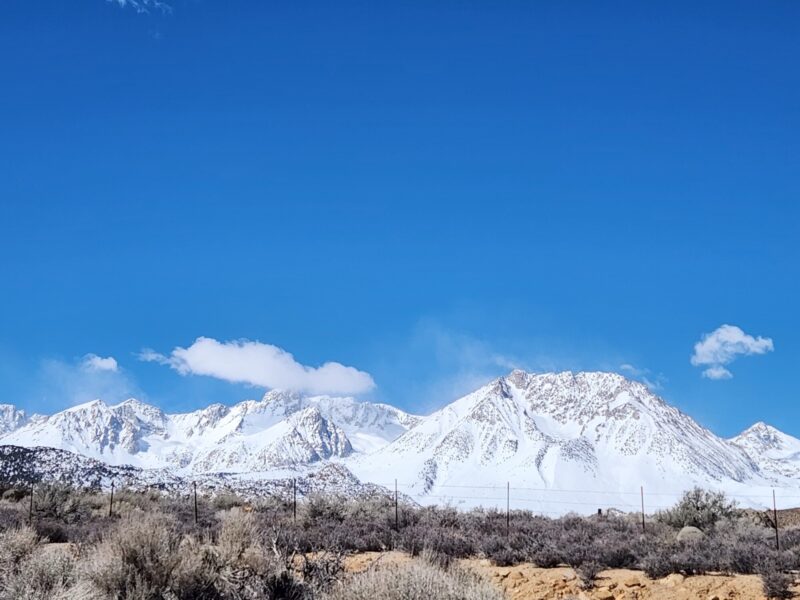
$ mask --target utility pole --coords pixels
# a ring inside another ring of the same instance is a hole
[[[194,520],[196,526],[198,522],[198,513],[197,490],[197,485],[196,481],[193,481],[193,485],[194,507]]]
[[[510,483],[511,482],[507,481],[507,494],[506,527],[506,532],[507,538],[510,537]]]
[[[293,522],[297,523],[296,522],[297,518],[297,492],[296,477],[293,480]]]
[[[398,488],[397,479],[395,479],[395,492],[394,497],[395,519],[395,530],[399,532],[399,522],[398,499]]]
[[[644,497],[643,490],[643,486],[640,486],[641,504],[641,519],[642,529],[643,535],[646,531],[645,520]]]
[[[780,545],[778,523],[778,517],[777,513],[776,504],[775,490],[773,488],[772,492],[773,498],[773,514],[775,529],[775,534],[776,550],[780,551]]]
[[[32,525],[33,512],[34,500],[34,486],[32,483],[30,489],[29,513],[29,525],[33,526]]]
[[[111,488],[109,506],[109,511],[108,515],[110,518],[113,514],[113,509],[114,487],[114,481],[112,481],[111,484]]]

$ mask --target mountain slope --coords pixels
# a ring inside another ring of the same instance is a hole
[[[741,448],[721,439],[651,393],[644,385],[610,373],[552,373],[537,375],[515,371],[430,415],[421,424],[371,456],[355,458],[351,465],[356,475],[368,480],[385,482],[388,477],[397,477],[421,497],[443,497],[463,489],[510,485],[538,490],[583,490],[613,497],[616,505],[632,502],[624,497],[644,485],[651,491],[675,492],[696,485],[735,488],[739,485],[765,485],[768,478]],[[587,503],[602,501],[589,494]]]
[[[309,397],[287,392],[271,391],[260,401],[247,400],[230,407],[217,404],[189,413],[169,415],[157,408],[134,399],[110,406],[99,400],[76,406],[50,416],[30,420],[10,406],[0,409],[0,443],[27,447],[48,446],[73,452],[115,465],[128,464],[143,468],[172,468],[184,472],[259,471],[314,463],[334,458],[341,459],[355,452],[371,451],[390,442],[418,422],[419,418],[385,405],[358,401],[354,399],[323,396]]]
[[[133,399],[111,406],[97,400],[47,417],[28,417],[10,406],[0,407],[0,445],[57,447],[100,461],[110,468],[132,468],[142,482],[188,478],[249,483],[255,489],[269,481],[311,476],[324,471],[329,479],[358,477],[362,481],[399,488],[421,503],[454,502],[464,506],[504,504],[507,482],[512,485],[514,506],[546,512],[590,511],[603,506],[639,511],[639,488],[644,486],[652,509],[672,504],[684,489],[697,485],[743,495],[770,493],[770,487],[795,488],[800,477],[800,441],[760,423],[730,441],[721,439],[635,381],[610,373],[529,373],[515,370],[426,417],[413,416],[387,405],[326,396],[305,396],[291,392],[271,391],[260,400],[248,400],[229,407],[217,404],[190,413],[170,414]],[[47,462],[44,471],[57,467]]]
[[[800,478],[800,440],[762,422],[758,422],[729,441],[744,450],[753,461],[765,472],[775,472],[790,478]]]
[[[276,468],[315,463],[328,459],[346,457],[353,452],[352,446],[344,431],[324,417],[316,407],[309,407],[292,414],[263,430],[255,430],[248,434],[235,432],[210,449],[198,451],[192,462],[192,471],[199,472],[229,471],[250,472],[261,472]]]
[[[231,474],[206,474],[190,478],[179,476],[167,469],[142,469],[126,465],[116,466],[63,450],[43,447],[25,448],[0,444],[0,484],[25,487],[46,483],[61,483],[81,488],[109,491],[112,481],[117,489],[124,488],[135,490],[158,490],[188,498],[195,482],[199,493],[212,494],[220,492],[233,492],[248,500],[273,496],[289,500],[295,486],[300,497],[316,493],[332,493],[351,498],[372,497],[376,495],[391,496],[391,492],[383,487],[361,482],[342,465],[329,464],[313,472],[303,473],[292,473],[290,477],[279,473],[270,479],[252,478]]]
[[[12,405],[6,404],[0,404],[0,436],[13,431],[25,425],[29,420],[25,412],[16,408]]]

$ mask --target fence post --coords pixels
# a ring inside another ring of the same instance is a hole
[[[507,496],[506,519],[506,534],[507,538],[510,537],[510,482],[507,481]]]
[[[397,479],[395,479],[395,492],[394,497],[395,519],[395,530],[399,532],[399,522],[398,499],[398,488]]]
[[[297,512],[297,493],[296,478],[293,478],[293,522],[297,523],[296,522]]]
[[[778,518],[776,504],[775,490],[773,488],[772,492],[773,498],[773,514],[775,530],[775,534],[776,550],[780,551],[780,545],[778,523]]]
[[[31,484],[30,489],[29,515],[29,519],[28,520],[30,525],[32,526],[33,511],[34,501],[34,484]]]
[[[193,485],[194,507],[194,520],[196,526],[198,522],[198,513],[197,490],[197,486],[196,481],[193,481]]]
[[[641,506],[641,517],[642,531],[643,535],[646,532],[645,519],[644,496],[643,491],[643,486],[640,486]]]
[[[109,511],[108,515],[109,517],[113,516],[113,509],[114,487],[114,481],[112,481],[111,484],[110,498],[109,505]]]

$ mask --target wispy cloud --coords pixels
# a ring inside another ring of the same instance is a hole
[[[237,340],[222,342],[212,338],[200,337],[189,347],[176,347],[168,356],[149,349],[143,350],[139,355],[140,360],[167,365],[182,375],[203,375],[235,383],[243,383],[259,387],[274,389],[285,389],[322,394],[358,394],[367,392],[376,387],[373,379],[368,373],[334,362],[328,362],[318,367],[306,366],[295,360],[292,354],[276,346],[257,341]]]
[[[691,364],[695,366],[703,366],[708,367],[702,372],[703,377],[714,380],[730,379],[734,376],[726,366],[733,362],[738,356],[759,355],[774,351],[773,339],[764,337],[755,337],[745,333],[740,327],[724,324],[714,331],[703,335],[701,340],[694,345],[694,353],[691,358]]]
[[[387,401],[395,403],[407,401],[411,410],[426,412],[436,409],[486,384],[494,378],[506,374],[515,368],[524,368],[529,365],[510,353],[497,351],[492,343],[469,333],[452,329],[431,318],[419,320],[409,337],[394,341],[387,347],[381,349],[380,355],[384,357],[381,371],[390,374],[394,383]]]
[[[162,12],[171,12],[171,7],[169,4],[156,0],[107,0],[107,1],[118,5],[124,8],[126,7],[131,8],[137,12],[142,13],[148,13],[152,9],[160,10]]]
[[[48,358],[41,363],[39,377],[40,392],[50,404],[63,405],[73,405],[99,398],[111,404],[135,396],[141,398],[143,394],[131,376],[123,369],[113,357],[101,357],[95,354],[88,354],[74,362]]]
[[[650,390],[655,392],[663,389],[666,382],[666,378],[662,373],[654,374],[650,369],[640,368],[628,363],[619,366],[619,371],[629,377],[637,380],[647,386]]]
[[[422,337],[425,341],[431,344],[436,354],[438,361],[445,364],[449,362],[467,370],[493,370],[500,369],[508,371],[521,367],[520,360],[507,354],[495,351],[488,342],[479,339],[467,334],[447,330],[433,323],[424,323],[417,329],[417,335]]]

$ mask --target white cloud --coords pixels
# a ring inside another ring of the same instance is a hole
[[[704,366],[708,367],[703,371],[703,377],[715,380],[729,379],[734,376],[725,366],[734,361],[738,356],[761,355],[774,350],[773,340],[765,337],[754,337],[747,334],[739,327],[725,324],[709,334],[704,334],[701,340],[695,344],[691,364],[695,366]]]
[[[182,375],[204,375],[236,383],[243,383],[259,387],[275,389],[289,389],[311,393],[356,394],[367,392],[376,387],[372,377],[367,373],[336,362],[327,362],[317,368],[299,364],[291,354],[276,346],[255,341],[241,340],[222,342],[206,337],[200,337],[188,348],[177,347],[167,356],[149,349],[143,350],[139,355],[140,360],[168,365]]]
[[[88,371],[102,371],[119,372],[119,367],[117,361],[112,357],[101,357],[95,354],[88,354],[84,356],[81,364],[82,368]]]

